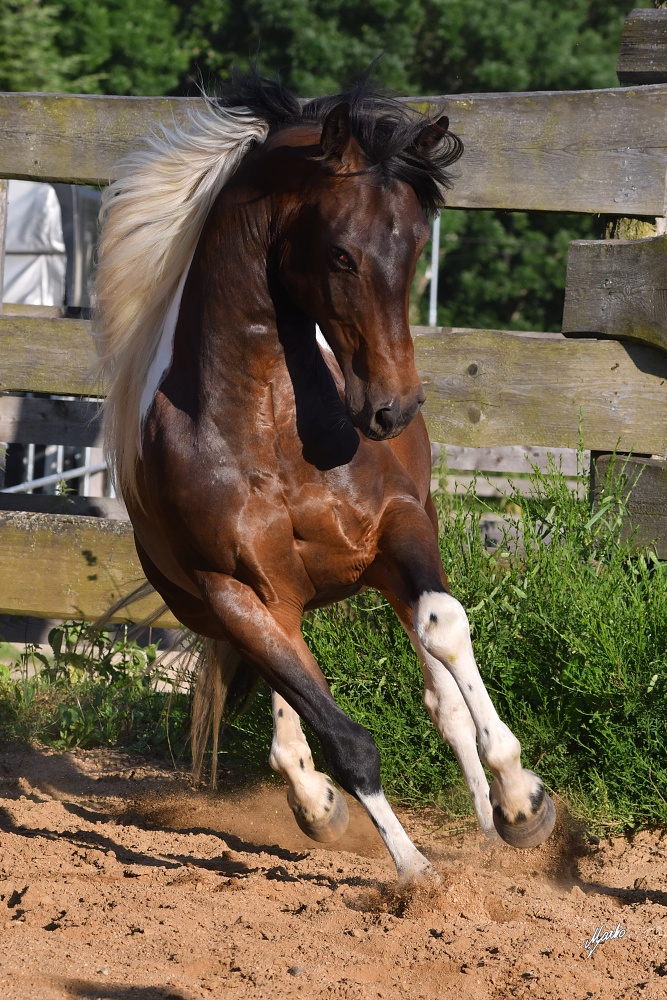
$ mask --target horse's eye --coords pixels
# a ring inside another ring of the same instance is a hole
[[[333,247],[332,250],[334,261],[341,268],[347,270],[353,270],[355,267],[354,261],[349,253],[341,248],[337,247]]]

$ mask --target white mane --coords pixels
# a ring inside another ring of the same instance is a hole
[[[118,179],[105,190],[102,205],[102,228],[96,284],[95,339],[100,360],[98,374],[107,384],[107,397],[104,407],[106,452],[118,488],[127,498],[136,492],[136,467],[140,452],[141,396],[160,341],[167,313],[192,258],[204,223],[215,198],[255,141],[263,141],[269,125],[245,109],[223,109],[208,101],[201,110],[189,112],[186,128],[176,125],[149,138],[143,148],[127,156],[118,166]]]

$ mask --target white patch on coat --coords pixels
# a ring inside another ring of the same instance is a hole
[[[320,328],[316,324],[316,339],[319,346],[322,351],[326,351],[330,353],[333,353]]]
[[[170,368],[172,363],[174,339],[184,287],[189,272],[190,261],[181,278],[166,315],[156,351],[148,369],[146,380],[141,394],[140,405],[139,438],[138,449],[141,454],[141,440],[145,421],[159,387]]]

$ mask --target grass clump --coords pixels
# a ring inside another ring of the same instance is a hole
[[[469,611],[475,649],[481,671],[499,713],[521,740],[526,764],[539,772],[551,788],[563,795],[575,812],[602,832],[667,823],[667,567],[650,548],[635,549],[631,538],[623,542],[623,471],[612,467],[595,512],[583,490],[580,498],[570,491],[554,466],[546,474],[535,470],[531,497],[513,497],[522,510],[523,546],[503,546],[491,557],[482,551],[472,514],[468,542],[460,545],[465,516],[461,503],[454,503],[453,518],[459,529],[443,536],[444,557],[451,574],[453,589]]]
[[[183,756],[186,750],[189,715],[189,694],[176,688],[159,660],[155,643],[142,647],[117,630],[106,629],[91,635],[87,623],[66,622],[50,631],[48,653],[31,644],[7,657],[12,663],[0,666],[0,738],[41,742],[58,748],[116,746],[165,755]]]

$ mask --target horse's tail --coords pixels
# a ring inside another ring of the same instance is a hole
[[[255,669],[243,659],[230,644],[224,641],[204,639],[197,663],[191,725],[191,744],[194,782],[200,782],[202,774],[204,756],[210,736],[212,739],[212,757],[210,777],[210,788],[215,789],[217,782],[217,765],[219,738],[224,714],[228,718],[241,714],[248,705],[260,681]]]

